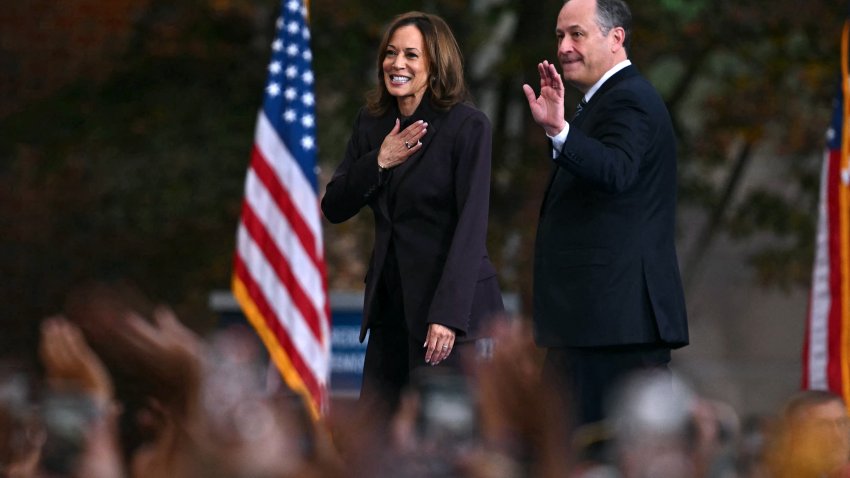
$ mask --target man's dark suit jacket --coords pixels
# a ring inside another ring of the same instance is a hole
[[[485,114],[467,104],[457,104],[446,113],[434,110],[426,94],[415,113],[401,127],[421,119],[429,123],[420,150],[399,166],[379,173],[377,157],[382,142],[400,116],[396,108],[379,117],[371,116],[364,108],[358,113],[344,159],[333,175],[322,201],[322,212],[331,223],[346,221],[367,204],[372,210],[375,220],[375,241],[366,278],[363,320],[360,337],[362,341],[380,306],[376,290],[391,240],[396,255],[402,284],[404,309],[409,333],[412,338],[424,342],[429,324],[436,323],[455,329],[458,341],[472,340],[480,337],[487,319],[504,309],[495,270],[489,259],[486,248],[491,160],[491,126]]]
[[[661,97],[633,66],[628,66],[607,80],[573,121],[546,192],[541,209],[535,247],[534,280],[534,327],[537,344],[547,347],[590,347],[635,344],[666,344],[673,348],[687,344],[688,338],[686,313],[674,241],[677,185],[676,142],[668,112]]]

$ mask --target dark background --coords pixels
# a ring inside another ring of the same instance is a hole
[[[217,319],[207,304],[209,292],[228,288],[238,214],[278,3],[271,0],[29,0],[4,6],[0,13],[0,299],[2,306],[0,349],[5,356],[33,360],[39,319],[62,310],[76,288],[94,281],[132,285],[155,302],[169,302],[197,331],[214,327]],[[693,285],[705,278],[717,240],[746,244],[743,255],[731,267],[748,270],[747,285],[785,295],[804,292],[810,280],[818,181],[824,137],[838,80],[840,30],[848,7],[840,2],[815,2],[724,0],[643,0],[633,3],[635,26],[631,59],[660,89],[675,120],[680,148],[680,255],[689,304],[725,300]],[[385,24],[397,13],[417,9],[439,14],[450,23],[464,51],[468,81],[476,101],[495,125],[490,246],[505,291],[518,293],[527,313],[532,242],[539,203],[549,172],[544,135],[532,124],[520,87],[524,81],[536,86],[536,63],[555,59],[554,23],[562,1],[315,1],[311,5],[322,190],[341,155],[356,111],[375,76],[375,51]],[[324,225],[331,289],[360,290],[370,247],[371,217],[364,215],[340,226]],[[784,318],[802,323],[802,315]]]

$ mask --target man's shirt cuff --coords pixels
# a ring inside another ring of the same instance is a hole
[[[547,133],[547,137],[551,140],[553,149],[552,154],[552,158],[554,159],[560,156],[562,150],[567,138],[569,131],[570,125],[568,121],[562,130],[558,134],[554,136],[549,136]]]

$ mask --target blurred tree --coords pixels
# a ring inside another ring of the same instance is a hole
[[[809,280],[818,171],[838,63],[837,46],[843,11],[838,5],[818,4],[802,11],[794,2],[777,2],[766,12],[761,2],[656,0],[634,5],[635,29],[631,57],[660,89],[674,118],[679,137],[682,206],[692,212],[682,231],[684,247],[680,246],[686,283],[696,278],[712,241],[723,232],[745,240],[758,233],[760,238],[750,260],[763,284],[780,286],[807,285]],[[534,2],[497,0],[466,2],[402,2],[389,11],[426,7],[448,19],[466,53],[468,79],[476,101],[494,122],[494,160],[490,247],[506,290],[518,291],[526,308],[530,303],[530,274],[535,220],[543,189],[550,173],[545,138],[531,122],[519,87],[524,81],[536,86],[536,63],[544,58],[555,60],[554,24],[561,0]],[[346,41],[342,51],[323,42],[336,43],[333,37],[316,38],[318,55],[339,70],[356,72],[343,78],[334,74],[319,75],[319,91],[337,90],[333,101],[326,102],[322,131],[336,140],[321,143],[327,176],[341,157],[353,113],[362,102],[362,91],[374,82],[375,52],[387,8],[381,3],[357,6],[357,14],[333,8],[316,15],[317,31],[325,31],[324,22],[341,22],[329,29],[365,32],[360,42]],[[367,214],[348,224],[326,228],[333,286],[359,288],[371,242],[369,218]],[[751,169],[754,158],[772,157],[768,175]],[[577,101],[579,94],[570,90],[568,101]],[[361,46],[353,55],[354,42]]]
[[[213,10],[203,1],[152,1],[135,23],[133,34],[111,76],[98,83],[83,78],[46,100],[30,105],[25,111],[5,119],[0,130],[0,212],[4,232],[0,238],[0,297],[11,323],[21,326],[19,332],[3,334],[4,350],[27,352],[35,333],[36,319],[60,309],[68,292],[83,282],[126,280],[136,284],[154,298],[183,307],[198,323],[211,322],[206,303],[209,290],[226,286],[233,252],[236,220],[258,104],[261,99],[266,45],[256,49],[255,37],[274,28],[264,16],[262,32],[252,23],[252,18],[233,10]]]
[[[758,231],[763,239],[751,257],[762,283],[784,287],[809,285],[817,188],[825,133],[838,70],[840,29],[846,13],[846,5],[815,3],[803,10],[791,2],[774,2],[767,11],[761,1],[680,2],[669,0],[637,11],[637,63],[647,66],[653,80],[662,88],[680,132],[681,194],[684,206],[695,206],[705,211],[705,221],[686,254],[683,266],[687,283],[699,273],[701,263],[714,236],[725,230],[737,238],[748,238]],[[748,175],[758,157],[760,169]]]
[[[129,278],[157,299],[176,304],[207,325],[206,297],[211,289],[228,287],[236,224],[277,3],[270,0],[152,0],[141,8],[119,62],[97,81],[84,77],[59,93],[2,119],[0,130],[0,298],[16,331],[2,339],[12,352],[29,350],[35,336],[33,319],[60,308],[65,294],[81,280]],[[635,25],[632,59],[665,95],[680,136],[681,206],[697,219],[687,221],[683,268],[688,279],[699,274],[700,261],[719,233],[762,238],[752,260],[764,284],[808,284],[818,171],[838,63],[838,39],[845,8],[828,2],[800,4],[783,0],[766,6],[755,0],[648,0],[633,4]],[[538,207],[550,170],[545,137],[531,121],[520,87],[525,81],[537,87],[536,63],[545,58],[555,60],[554,24],[562,0],[448,0],[348,1],[312,0],[311,9],[322,188],[342,156],[354,116],[375,79],[377,46],[384,27],[393,15],[414,8],[442,15],[451,25],[466,56],[468,79],[476,102],[490,117],[495,127],[490,247],[505,290],[520,292],[523,305],[529,307],[531,255]],[[371,243],[371,219],[364,213],[355,220],[325,228],[330,285],[334,288],[360,288]],[[751,169],[756,158],[772,158],[765,168],[769,181],[755,181]],[[579,94],[570,90],[568,102],[576,102]]]

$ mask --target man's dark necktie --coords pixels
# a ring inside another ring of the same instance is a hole
[[[573,120],[579,116],[583,109],[587,104],[587,101],[586,101],[583,96],[582,98],[577,106],[576,110],[573,116]]]

